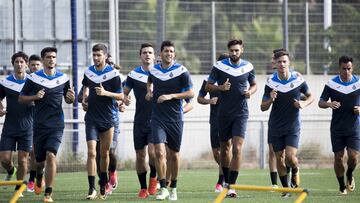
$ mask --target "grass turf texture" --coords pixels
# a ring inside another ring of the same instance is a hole
[[[313,169],[311,170],[300,170],[301,180],[301,186],[310,190],[310,194],[305,200],[305,202],[327,203],[334,202],[352,202],[356,203],[360,202],[360,171],[358,168],[354,173],[358,186],[354,192],[350,192],[345,196],[339,196],[338,184],[332,169]],[[213,170],[186,170],[180,171],[180,176],[178,179],[178,199],[177,203],[193,203],[212,202],[219,194],[214,192],[214,187],[217,180],[217,172],[214,168]],[[87,177],[86,172],[76,172],[72,173],[61,173],[57,174],[53,196],[55,202],[65,202],[70,203],[85,202],[105,202],[100,199],[90,201],[85,199],[88,190]],[[139,189],[139,184],[135,171],[118,171],[118,177],[119,183],[118,188],[104,201],[108,202],[156,202],[155,197],[151,196],[145,200],[137,199],[137,193]],[[226,199],[222,202],[245,202],[249,203],[268,202],[293,202],[299,194],[294,194],[291,198],[282,199],[279,192],[264,192],[238,191],[238,199]],[[239,184],[250,185],[270,186],[270,179],[268,170],[261,170],[257,169],[251,170],[241,170],[237,181]],[[8,202],[13,194],[13,186],[5,188],[0,188],[0,202]],[[24,197],[17,202],[42,202],[43,194],[37,196],[32,193],[24,192]],[[2,180],[6,174],[1,174],[0,177]]]

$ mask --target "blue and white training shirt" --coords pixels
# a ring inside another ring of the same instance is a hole
[[[5,116],[5,121],[3,127],[3,132],[10,132],[13,134],[19,133],[23,133],[28,131],[32,131],[33,117],[33,104],[21,104],[18,102],[18,98],[28,76],[26,75],[24,80],[17,80],[13,74],[11,74],[4,79],[0,84],[0,98],[2,101],[6,96],[6,110],[7,112]]]
[[[209,120],[210,124],[214,124],[218,122],[217,118],[218,112],[218,107],[220,102],[219,95],[220,97],[220,93],[218,92],[209,92],[210,98],[217,97],[218,97],[218,100],[216,104],[214,105],[210,105],[210,118]],[[206,78],[203,82],[198,94],[199,96],[204,97],[209,93],[205,90],[206,82],[207,84],[207,80]]]
[[[269,130],[274,132],[295,133],[300,132],[300,116],[299,109],[294,106],[294,99],[300,101],[301,93],[305,94],[309,94],[309,89],[307,84],[299,72],[291,71],[290,76],[287,80],[280,80],[277,71],[270,76],[269,76],[266,83],[263,97],[263,101],[270,99],[270,92],[273,90],[277,91],[277,97],[273,102],[268,123]]]
[[[328,100],[340,102],[341,107],[332,111],[331,129],[331,133],[338,135],[353,135],[355,134],[360,135],[360,116],[354,113],[354,106],[360,106],[360,82],[359,77],[353,76],[350,82],[345,82],[341,81],[340,76],[338,75],[328,81],[324,88],[322,93],[320,99],[324,101],[328,101]]]
[[[175,63],[170,67],[166,69],[162,68],[161,64],[157,64],[152,67],[149,72],[149,79],[153,84],[154,91],[153,89],[152,111],[152,119],[155,119],[159,121],[172,122],[177,122],[183,120],[183,116],[182,99],[175,99],[169,100],[159,104],[157,101],[158,97],[162,95],[167,94],[179,93],[187,91],[191,89],[193,85],[191,80],[189,71],[182,64]]]
[[[248,109],[247,100],[244,94],[248,89],[248,84],[251,84],[255,79],[254,67],[251,63],[245,60],[241,59],[239,65],[231,64],[229,57],[216,63],[213,68],[207,81],[211,84],[215,84],[216,82],[220,85],[224,84],[228,78],[231,85],[230,90],[226,91],[220,91],[220,100],[219,109],[218,113],[219,117],[248,117],[249,114]]]
[[[26,81],[21,91],[20,95],[24,95],[29,96],[35,94],[42,89],[46,92],[43,98],[35,101],[34,121],[33,126],[35,128],[46,129],[50,128],[51,129],[64,129],[64,115],[62,107],[62,103],[63,97],[65,98],[67,92],[70,88],[70,84],[69,79],[67,75],[57,70],[55,74],[50,76],[46,75],[42,69],[31,74]]]

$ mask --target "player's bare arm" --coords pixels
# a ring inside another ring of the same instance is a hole
[[[18,101],[20,102],[18,103],[25,104],[29,104],[34,101],[42,99],[45,95],[45,89],[43,89],[39,90],[35,95],[26,96],[28,95],[20,95]]]
[[[165,94],[158,97],[157,103],[161,103],[168,100],[175,99],[183,99],[192,98],[194,97],[194,93],[192,89],[188,89],[190,90],[184,92],[171,94]]]
[[[69,104],[73,103],[75,100],[75,92],[73,87],[69,88],[66,94],[65,98],[65,102]]]
[[[105,90],[105,89],[102,85],[102,83],[100,83],[99,87],[95,87],[96,93],[97,95],[102,96],[106,96],[112,98],[116,100],[122,100],[124,98],[124,94],[122,93],[116,93]]]
[[[305,100],[299,100],[301,101],[294,99],[294,106],[297,108],[302,109],[307,106],[311,104],[314,100],[314,98],[311,93],[307,93],[305,94],[306,98]]]

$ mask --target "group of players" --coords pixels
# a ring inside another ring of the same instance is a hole
[[[119,111],[123,111],[131,102],[130,91],[134,92],[136,107],[133,128],[134,147],[136,152],[136,170],[140,185],[139,198],[146,198],[150,195],[156,195],[156,200],[177,200],[177,183],[183,127],[183,114],[192,109],[190,99],[194,97],[193,85],[187,68],[176,62],[175,45],[170,41],[164,41],[161,45],[159,62],[155,64],[155,53],[153,45],[149,43],[141,44],[139,54],[140,66],[133,69],[127,76],[126,81],[121,81],[118,67],[109,60],[107,47],[103,44],[97,44],[92,47],[93,65],[85,70],[81,90],[77,96],[85,112],[85,129],[88,152],[87,165],[89,190],[87,199],[106,198],[117,185],[116,163],[115,149],[119,132]],[[28,56],[22,52],[15,53],[11,60],[15,71],[0,83],[0,99],[6,98],[6,110],[0,104],[0,116],[6,116],[0,143],[0,161],[7,172],[6,181],[16,174],[18,180],[22,180],[26,177],[28,156],[31,155],[30,174],[28,190],[40,194],[45,184],[44,202],[53,202],[52,191],[56,168],[56,155],[61,142],[64,128],[64,116],[62,108],[62,96],[69,105],[75,101],[76,94],[71,86],[68,76],[56,69],[57,48],[47,47],[41,51],[42,70],[40,67],[40,57]],[[240,58],[244,50],[242,40],[233,39],[227,43],[228,53],[221,56],[212,69],[208,79],[204,81],[197,97],[198,103],[211,105],[210,120],[210,139],[214,157],[219,166],[219,177],[215,187],[215,192],[220,192],[223,188],[236,183],[241,163],[241,153],[244,142],[249,114],[247,102],[257,89],[254,68],[250,62]],[[268,126],[269,160],[271,183],[276,188],[278,174],[283,187],[300,187],[299,163],[296,156],[300,137],[300,109],[310,105],[314,99],[302,75],[290,68],[290,55],[285,49],[278,49],[273,52],[274,73],[267,78],[260,109],[264,111],[271,109]],[[334,109],[331,124],[331,142],[335,156],[334,167],[339,184],[340,193],[344,194],[355,189],[355,181],[353,176],[360,148],[360,79],[352,74],[353,59],[347,55],[339,58],[339,74],[330,80],[325,86],[319,102],[319,107]],[[150,178],[147,186],[146,146],[149,157]],[[18,170],[12,162],[12,153],[18,149]],[[96,193],[95,180],[96,172],[99,177],[100,194]],[[345,149],[348,157],[346,176],[346,185],[344,176],[346,167],[344,163]],[[237,197],[235,190],[229,189],[227,196],[231,198]],[[26,69],[29,63],[31,74],[27,76]],[[282,197],[288,197],[290,193],[283,193]],[[160,190],[156,189],[159,182]],[[206,98],[208,92],[210,97]]]

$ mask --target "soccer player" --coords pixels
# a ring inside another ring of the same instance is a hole
[[[220,147],[219,134],[218,127],[217,114],[219,103],[219,92],[211,92],[209,93],[210,97],[209,99],[205,98],[208,92],[205,90],[206,82],[207,84],[207,79],[203,81],[203,82],[197,98],[198,103],[201,104],[206,105],[210,105],[210,121],[209,119],[210,127],[210,140],[213,156],[215,160],[219,167],[219,173],[218,180],[215,186],[215,192],[221,192],[223,189],[224,176],[220,165]],[[220,61],[229,57],[228,53],[224,53],[219,56],[217,60]]]
[[[62,97],[64,97],[66,103],[70,104],[74,102],[75,97],[75,93],[73,89],[70,85],[69,79],[67,75],[57,70],[56,65],[57,49],[53,47],[46,47],[41,51],[41,55],[43,66],[43,70],[40,70],[33,73],[27,79],[19,97],[19,102],[26,104],[35,103],[34,119],[33,126],[33,134],[34,150],[37,164],[36,169],[36,178],[34,190],[35,194],[40,194],[42,190],[43,169],[45,168],[45,182],[46,184],[44,202],[53,202],[52,196],[52,192],[56,170],[56,155],[62,139],[64,127],[64,115],[62,107]]]
[[[179,154],[181,143],[183,128],[183,118],[182,99],[193,98],[194,94],[192,88],[192,84],[189,72],[186,67],[175,62],[175,45],[170,41],[162,41],[160,54],[162,62],[150,68],[147,85],[147,93],[146,97],[149,101],[152,97],[152,105],[151,128],[152,141],[155,147],[155,151],[156,159],[155,163],[160,183],[160,190],[156,197],[157,200],[165,200],[168,196],[170,200],[177,200],[177,196],[176,187],[179,168]],[[166,187],[166,170],[172,170],[172,178],[170,188],[170,194]],[[168,154],[166,156],[166,151],[165,142],[169,148]],[[166,162],[168,161],[171,168],[167,169]]]
[[[300,110],[312,103],[313,97],[306,83],[301,74],[289,70],[290,62],[289,53],[286,51],[279,51],[274,54],[274,58],[277,63],[277,71],[270,76],[269,77],[266,84],[260,110],[267,111],[272,105],[268,125],[268,138],[276,155],[277,170],[283,187],[289,187],[287,172],[285,163],[289,164],[292,169],[291,183],[292,187],[299,187],[300,181],[298,160],[296,156],[299,144],[300,132]],[[302,93],[306,96],[306,100],[300,100],[301,94]],[[290,193],[283,193],[282,197],[288,197]]]
[[[152,111],[151,106],[151,102],[146,100],[145,98],[147,91],[146,86],[149,74],[149,70],[154,64],[155,57],[153,45],[149,43],[142,43],[139,52],[141,62],[141,66],[137,67],[128,74],[124,88],[124,95],[125,93],[124,101],[126,105],[130,105],[130,98],[129,94],[133,89],[136,101],[136,109],[133,128],[133,136],[134,146],[136,153],[136,170],[140,185],[140,190],[138,194],[138,198],[146,198],[150,195],[155,195],[157,191],[157,184],[155,162],[155,155],[154,146],[151,142],[151,129],[150,120]],[[146,145],[148,147],[150,174],[149,182],[149,186],[147,189],[146,177],[147,173],[146,162]]]
[[[16,175],[18,180],[23,180],[26,176],[28,164],[28,156],[32,146],[32,121],[33,123],[32,113],[33,105],[18,104],[18,98],[21,90],[24,85],[27,78],[26,69],[28,60],[28,56],[23,52],[16,52],[11,58],[11,62],[14,68],[14,73],[6,77],[0,84],[0,117],[5,116],[5,120],[0,141],[0,156],[1,164],[7,172],[7,176],[5,177],[5,181],[10,181],[12,177]],[[18,170],[14,165],[12,159],[15,150],[18,150]],[[2,100],[6,97],[6,111],[2,104]],[[18,190],[20,186],[16,186],[15,190]]]
[[[353,172],[356,168],[358,161],[358,157],[360,149],[360,79],[351,73],[353,73],[353,59],[349,56],[341,56],[339,59],[339,74],[328,81],[323,90],[318,104],[320,108],[331,108],[332,112],[331,129],[330,127],[332,148],[334,155],[334,169],[339,185],[340,194],[345,195],[349,192],[353,192],[355,189],[355,180],[353,176]],[[347,179],[346,186],[344,181],[345,166],[344,162],[345,148],[348,156],[346,175]]]
[[[30,192],[34,192],[34,184],[36,173],[36,163],[35,156],[33,148],[32,149],[30,152],[30,173],[28,182],[27,187],[27,191]],[[41,60],[40,56],[34,54],[29,57],[29,65],[30,73],[36,72],[42,68]]]
[[[241,152],[244,141],[249,113],[248,112],[247,100],[256,90],[257,86],[255,80],[254,66],[246,60],[241,59],[241,55],[243,52],[243,45],[242,40],[233,39],[228,42],[227,46],[229,54],[229,58],[217,62],[214,66],[208,79],[205,90],[209,92],[220,92],[219,100],[221,101],[219,105],[218,116],[218,120],[220,144],[220,155],[221,165],[226,185],[235,184],[239,172],[241,160]],[[229,189],[227,196],[236,199],[237,195],[234,189]],[[232,158],[230,161],[229,154],[232,146]]]
[[[87,170],[88,168],[89,195],[95,193],[96,154],[96,142],[99,137],[100,143],[100,178],[99,182],[100,186],[100,199],[106,199],[107,195],[111,193],[111,188],[108,182],[108,178],[107,174],[109,163],[109,152],[111,143],[113,138],[115,121],[113,116],[114,102],[123,99],[121,81],[119,71],[106,64],[105,60],[108,52],[107,47],[103,44],[95,44],[92,49],[92,53],[94,65],[89,67],[85,72],[82,84],[84,86],[83,99],[83,103],[88,103],[88,106],[85,117],[86,135],[88,149]]]

